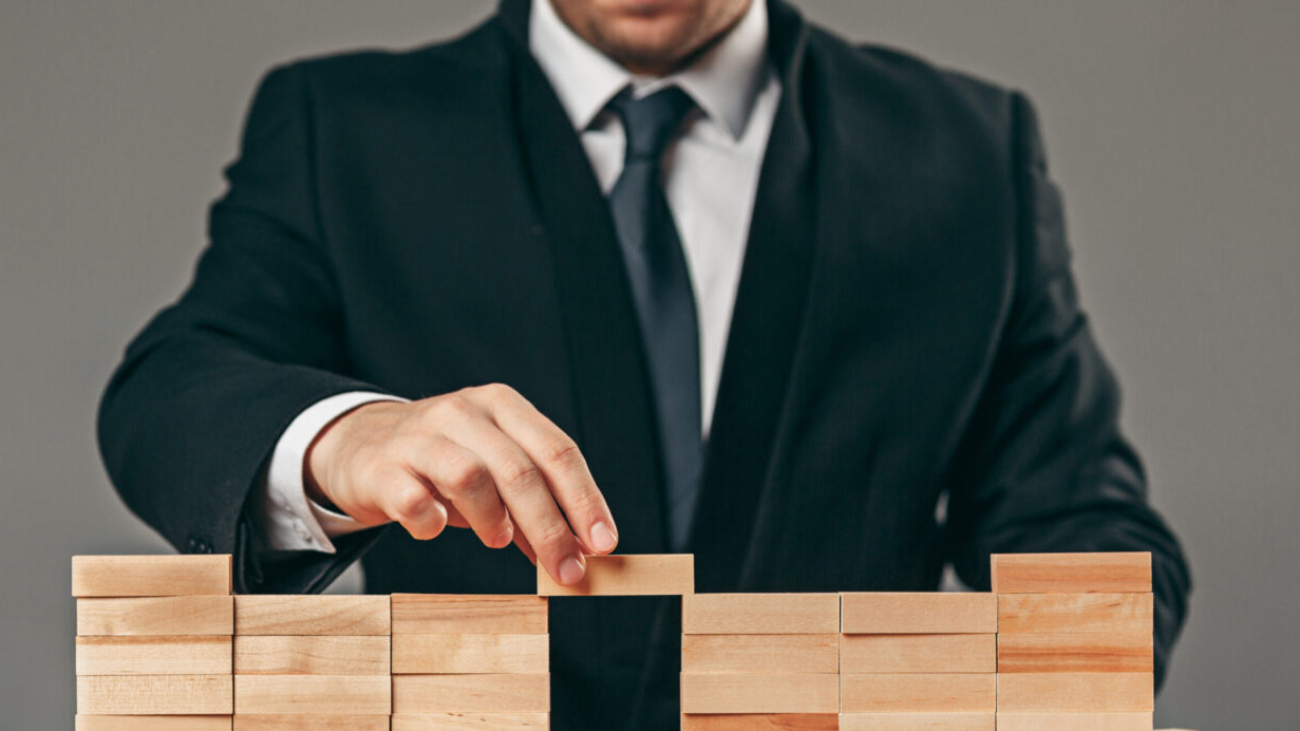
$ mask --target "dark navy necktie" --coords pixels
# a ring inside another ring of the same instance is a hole
[[[678,87],[670,87],[636,100],[627,88],[610,102],[608,109],[621,119],[627,140],[623,171],[608,197],[636,307],[654,397],[667,501],[670,548],[679,552],[685,547],[699,490],[703,461],[699,330],[695,300],[685,255],[664,192],[661,175],[663,152],[679,132],[686,117],[696,106],[690,96]]]

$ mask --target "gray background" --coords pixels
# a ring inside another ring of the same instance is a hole
[[[1296,384],[1300,201],[1300,2],[1273,0],[1235,3],[1182,0],[889,0],[804,0],[805,13],[851,37],[885,42],[1026,90],[1039,105],[1054,174],[1066,192],[1079,278],[1100,338],[1126,386],[1126,424],[1148,462],[1155,499],[1187,544],[1197,583],[1189,625],[1158,712],[1159,724],[1240,731],[1296,728],[1300,649],[1295,630],[1300,415]],[[221,189],[220,168],[231,158],[248,97],[260,72],[285,58],[365,45],[408,46],[453,33],[490,11],[489,4],[467,0],[224,0],[3,0],[0,9],[0,490],[0,729],[68,729],[73,706],[73,602],[68,596],[69,556],[78,553],[159,551],[165,547],[121,507],[103,475],[93,440],[92,417],[99,393],[127,338],[185,283],[202,243],[205,206]]]

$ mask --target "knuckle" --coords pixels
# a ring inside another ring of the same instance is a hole
[[[475,460],[467,458],[457,458],[447,465],[446,485],[441,485],[451,492],[460,493],[471,493],[480,489],[485,485],[486,469],[482,464]]]
[[[499,467],[505,484],[513,488],[518,488],[537,483],[540,479],[538,468],[530,461],[520,460],[507,462]]]
[[[549,550],[560,551],[571,539],[571,534],[567,525],[561,521],[547,521],[540,527],[536,540],[532,542],[534,546],[543,550]]]
[[[433,499],[428,491],[416,486],[400,488],[394,496],[394,502],[395,508],[401,515],[411,517],[418,516],[424,513],[428,508]]]
[[[568,437],[554,439],[542,447],[542,457],[547,463],[565,471],[573,470],[581,467],[585,461],[577,444]]]
[[[591,515],[595,513],[603,511],[605,507],[603,498],[598,491],[591,489],[584,489],[576,492],[570,499],[570,509],[575,513],[579,515]]]

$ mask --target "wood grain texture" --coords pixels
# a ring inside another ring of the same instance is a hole
[[[992,713],[848,713],[840,715],[840,731],[994,731],[996,726],[996,715]],[[1056,731],[1050,727],[1043,727],[1035,731]]]
[[[544,596],[623,596],[688,595],[694,593],[694,557],[690,554],[645,554],[635,555],[588,556],[586,573],[582,581],[572,586],[563,586],[555,582],[539,563],[537,570],[538,594]]]
[[[841,674],[841,712],[846,713],[993,713],[997,710],[997,675],[984,674]]]
[[[219,675],[90,676],[78,676],[77,681],[77,713],[91,715],[227,715],[233,713],[232,675]]]
[[[233,731],[390,731],[389,715],[358,715],[264,714],[260,715],[243,714],[234,716]]]
[[[393,637],[392,658],[392,674],[488,674],[511,673],[549,673],[549,635],[531,634],[516,635],[506,634],[442,634],[420,635],[404,634]]]
[[[186,596],[150,598],[92,598],[80,599],[76,601],[77,631],[78,636],[231,636],[234,631],[234,598],[230,596]]]
[[[1086,673],[1153,673],[1153,634],[1148,631],[1133,633],[1024,634],[998,635],[997,665],[999,673],[1050,673],[1063,672]]]
[[[791,635],[682,635],[681,671],[685,673],[774,673],[797,674],[839,672],[838,634],[797,634]]]
[[[839,724],[839,715],[832,713],[822,714],[682,714],[680,726],[681,731],[837,731]]]
[[[834,713],[839,710],[838,675],[830,674],[696,674],[684,673],[680,676],[681,712],[685,714],[739,714],[748,713],[771,714],[815,714]]]
[[[450,633],[485,634],[548,634],[548,601],[545,597],[514,595],[461,595],[393,594],[391,600],[392,634],[427,634]]]
[[[301,635],[267,636],[235,636],[233,660],[234,673],[244,675],[390,675],[391,639],[386,636],[313,636]]]
[[[842,630],[843,634],[989,634],[997,632],[997,597],[990,593],[969,593],[925,592],[921,593],[842,593]]]
[[[992,591],[998,594],[1122,593],[1152,593],[1151,553],[1063,553],[1059,554],[999,554],[992,556]]]
[[[155,716],[76,715],[74,721],[74,731],[232,731],[232,716],[159,715]]]
[[[1045,674],[998,674],[998,713],[1152,713],[1154,709],[1153,675],[1149,673],[1049,673]]]
[[[839,632],[840,614],[838,595],[830,593],[782,594],[699,594],[682,597],[682,626],[684,634],[835,634]]]
[[[1153,632],[1154,599],[1152,593],[1094,593],[1090,594],[1003,594],[998,597],[998,630],[1000,634],[1104,633],[1121,632]]]
[[[168,637],[76,637],[75,666],[77,675],[211,675],[230,674],[232,669],[232,638],[212,636]]]
[[[232,590],[231,555],[162,555],[158,556],[75,556],[72,560],[72,597],[152,597],[198,595],[229,595]]]
[[[392,716],[392,731],[549,731],[549,713],[442,713],[440,714],[396,714]]]
[[[445,675],[394,675],[392,679],[394,713],[426,714],[431,713],[507,713],[550,712],[550,676],[545,674],[449,674]]]
[[[389,596],[249,595],[235,597],[235,635],[327,635],[360,636],[389,635],[392,626]]]
[[[1063,713],[1055,714],[1031,713],[1019,714],[999,713],[997,724],[998,731],[1153,731],[1153,713]]]
[[[997,671],[997,634],[938,634],[934,635],[840,635],[840,668],[843,673],[874,673],[897,674],[928,673],[992,673]]]
[[[391,714],[391,692],[389,676],[257,675],[235,675],[234,679],[235,687],[235,714],[382,715]]]

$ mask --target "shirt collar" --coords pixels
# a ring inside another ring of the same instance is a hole
[[[631,83],[639,97],[666,86],[677,85],[690,94],[705,114],[737,138],[742,135],[757,97],[766,81],[769,70],[767,53],[768,37],[768,20],[765,0],[752,0],[743,18],[716,45],[685,68],[668,76],[654,79],[635,76],[573,32],[560,18],[549,0],[534,0],[531,5],[529,24],[529,48],[550,81],[574,127],[580,130],[588,128],[612,97]]]

